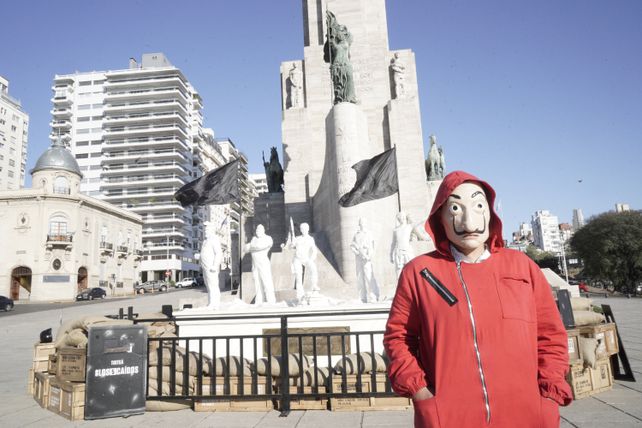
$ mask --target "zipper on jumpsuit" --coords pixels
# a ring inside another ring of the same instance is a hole
[[[484,374],[481,361],[477,336],[475,319],[474,317],[472,305],[466,284],[463,278],[463,275],[461,269],[461,262],[457,260],[456,264],[459,278],[465,294],[468,306],[473,335],[474,348],[475,350],[482,388],[486,413],[486,423],[490,423],[490,415],[491,417],[488,393]]]

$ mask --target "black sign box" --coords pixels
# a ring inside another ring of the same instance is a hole
[[[121,416],[126,416],[144,413],[145,409],[146,374],[147,368],[147,332],[144,326],[124,325],[126,326],[100,326],[90,327],[87,357],[87,362],[85,408],[85,419],[96,419]]]

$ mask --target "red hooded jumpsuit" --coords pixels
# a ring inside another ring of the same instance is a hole
[[[488,184],[465,172],[457,171],[446,176],[439,189],[426,226],[437,248],[434,252],[416,257],[405,266],[400,277],[387,324],[384,345],[390,361],[389,376],[394,390],[402,396],[412,397],[419,389],[426,386],[435,396],[415,403],[415,427],[477,428],[482,427],[559,427],[558,405],[568,405],[572,399],[570,388],[564,379],[569,366],[566,335],[548,283],[538,267],[523,253],[503,248],[500,219],[493,210],[495,192]],[[455,262],[438,211],[456,187],[465,182],[474,182],[485,190],[491,213],[487,246],[492,256],[482,262],[473,264]],[[425,267],[459,300],[451,307],[420,274]]]

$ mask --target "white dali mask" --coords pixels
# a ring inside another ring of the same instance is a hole
[[[486,242],[489,238],[490,208],[484,190],[478,184],[467,182],[456,187],[441,208],[441,220],[448,239],[460,252],[467,255],[476,251],[482,252]]]

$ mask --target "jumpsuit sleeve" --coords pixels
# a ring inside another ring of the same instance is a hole
[[[537,316],[538,364],[538,381],[541,395],[554,401],[563,406],[569,405],[572,400],[572,393],[570,387],[565,378],[569,370],[568,343],[567,333],[564,327],[549,284],[538,266],[533,262],[529,260],[529,265],[533,282]]]
[[[400,276],[395,297],[392,303],[384,337],[384,347],[389,361],[388,372],[392,387],[400,396],[411,397],[420,389],[427,386],[424,372],[417,359],[420,330],[419,306],[412,279],[413,273],[408,264]]]

